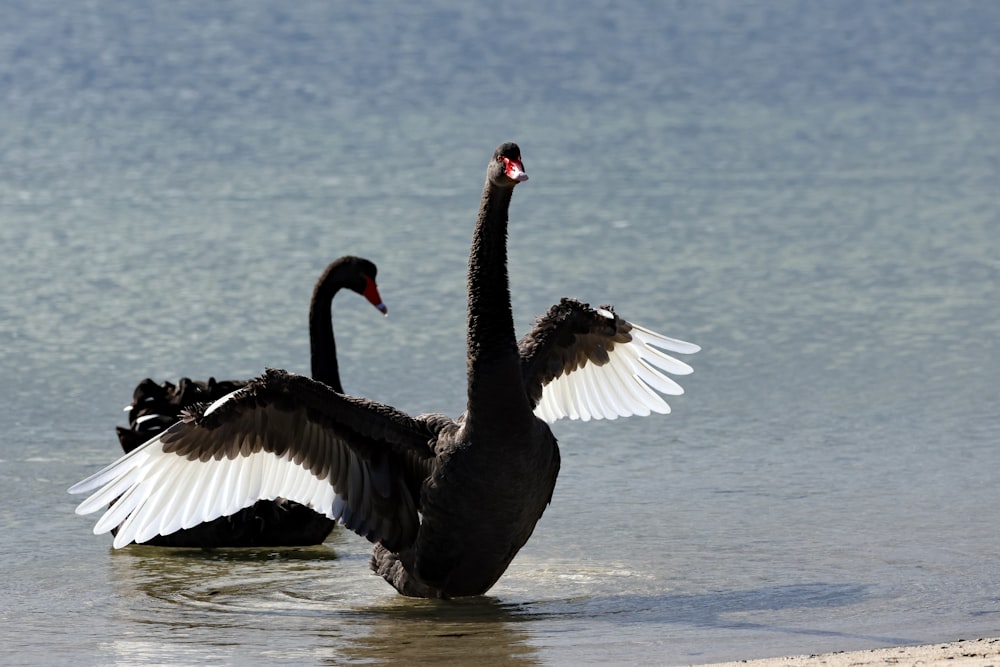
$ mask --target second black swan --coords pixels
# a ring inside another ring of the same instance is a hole
[[[303,546],[323,543],[337,522],[299,503],[280,498],[260,500],[232,514],[152,538],[146,544],[154,546],[204,548],[282,546]],[[329,263],[315,283],[310,302],[309,323],[312,378],[343,394],[332,321],[332,302],[339,291],[346,288],[363,296],[384,315],[388,311],[376,287],[377,267],[370,260],[353,256],[343,256]],[[118,440],[126,454],[145,443],[179,420],[183,411],[199,403],[211,403],[246,385],[248,380],[218,380],[196,381],[184,376],[176,385],[168,381],[159,384],[147,377],[135,387],[132,403],[125,409],[129,412],[129,428],[117,427]]]

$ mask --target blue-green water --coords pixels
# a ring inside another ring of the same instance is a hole
[[[1000,633],[1000,412],[997,408],[1000,324],[1000,6],[987,2],[674,2],[643,6],[569,2],[475,8],[469,3],[61,3],[7,2],[0,28],[0,463],[0,639],[7,664],[464,664],[680,664],[973,637]],[[135,547],[113,552],[107,536],[94,537],[65,488],[118,455],[114,433],[136,382],[145,377],[250,377],[270,365],[308,372],[307,304],[314,277],[334,257],[353,252],[375,260],[389,319],[347,294],[334,305],[342,373],[347,390],[415,412],[461,413],[464,401],[464,269],[486,161],[501,140],[519,141],[531,180],[517,190],[511,211],[510,258],[515,315],[521,332],[559,296],[613,304],[624,317],[703,346],[672,416],[557,426],[564,465],[552,504],[529,543],[487,598],[446,604],[403,599],[367,570],[368,543],[341,532],[316,549],[182,553]]]

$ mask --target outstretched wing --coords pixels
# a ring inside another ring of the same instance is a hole
[[[81,515],[108,508],[93,530],[97,535],[119,526],[114,542],[116,548],[229,515],[262,499],[286,498],[315,509],[374,542],[396,551],[413,541],[418,525],[419,487],[431,468],[433,427],[385,405],[338,394],[325,385],[302,376],[273,370],[207,407],[201,405],[158,436],[68,490],[72,493],[93,493],[75,510]]]
[[[608,305],[597,309],[574,300],[565,298],[537,321],[534,329],[519,341],[525,389],[533,403],[535,414],[550,423],[562,418],[579,419],[613,419],[624,416],[669,413],[670,407],[660,394],[679,395],[684,391],[668,374],[687,375],[694,369],[665,352],[690,354],[701,350],[698,345],[667,337],[622,319]]]

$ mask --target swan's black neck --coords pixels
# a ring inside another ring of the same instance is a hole
[[[329,386],[338,392],[343,393],[340,377],[332,320],[332,302],[341,285],[324,276],[314,289],[310,306],[309,319],[312,378]]]
[[[511,420],[530,411],[520,378],[520,365],[514,329],[507,266],[507,238],[508,210],[514,187],[500,187],[487,180],[471,247],[468,275],[468,403],[467,424],[501,422],[509,425]]]

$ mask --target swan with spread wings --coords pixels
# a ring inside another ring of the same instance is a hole
[[[490,161],[470,253],[468,277],[467,411],[454,420],[438,413],[414,417],[381,403],[341,394],[307,377],[272,370],[215,403],[192,410],[162,434],[69,489],[73,493],[92,493],[76,509],[81,515],[107,509],[93,530],[99,534],[117,527],[116,548],[236,512],[262,498],[282,497],[309,506],[374,542],[371,568],[404,595],[427,597],[481,595],[491,588],[529,537],[552,496],[560,464],[559,449],[548,423],[563,418],[602,419],[670,412],[662,395],[682,394],[682,388],[668,376],[690,374],[692,367],[670,355],[697,353],[699,346],[661,335],[623,319],[609,307],[595,308],[567,298],[551,308],[522,340],[516,341],[510,300],[506,248],[509,204],[515,187],[527,179],[517,144],[500,145]]]

